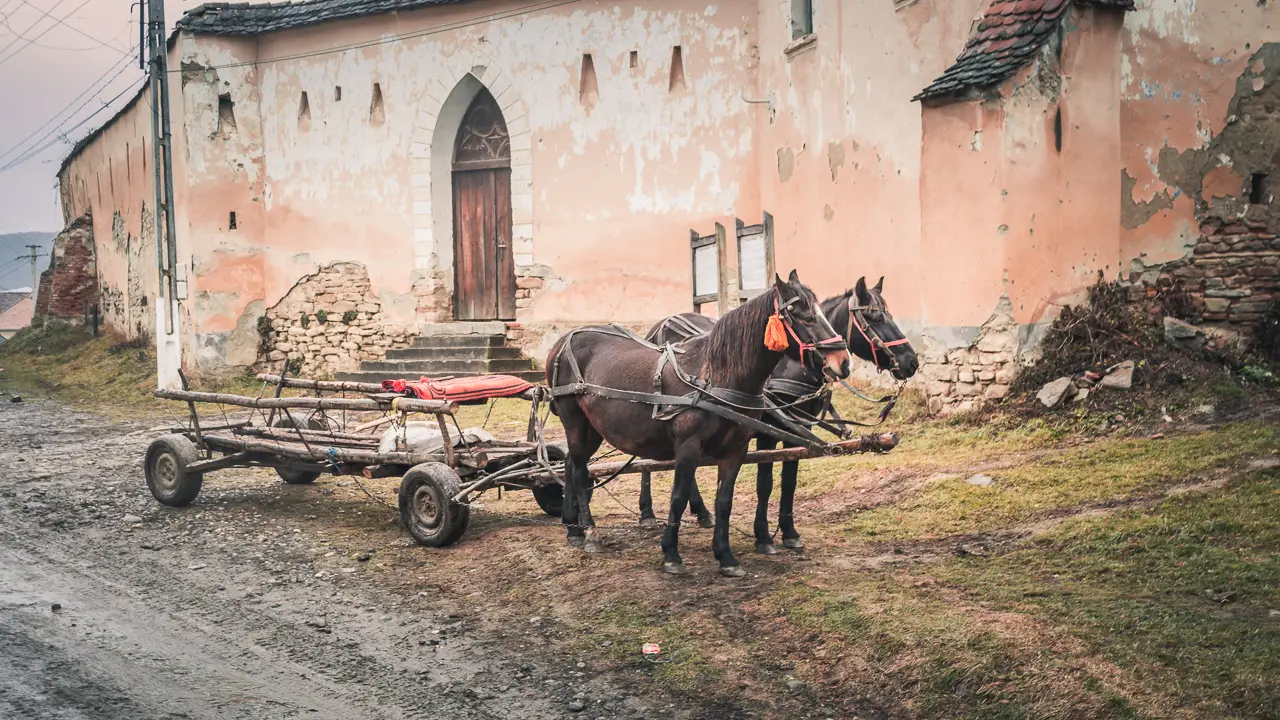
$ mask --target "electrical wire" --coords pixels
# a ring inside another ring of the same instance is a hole
[[[116,71],[116,75],[111,78],[103,87],[104,88],[123,72],[122,63],[128,65],[132,58],[132,49],[122,55],[117,61],[96,79],[90,83],[88,87],[59,110],[48,120],[27,136],[20,140],[7,150],[0,154],[0,161],[9,156],[33,137],[50,126],[77,102],[101,83],[112,71]],[[47,138],[46,134],[33,144],[37,144]],[[63,120],[61,124],[65,124],[70,118]],[[76,111],[77,112],[85,106],[81,105]],[[97,92],[101,92],[102,88],[98,88]]]
[[[69,14],[62,19],[52,16],[49,12],[42,9],[27,0],[18,0],[23,4],[35,10],[45,17],[54,20],[56,24],[61,25],[98,44],[96,47],[111,47],[120,51],[121,48],[111,45],[104,41],[99,40],[65,21],[71,15]],[[77,12],[73,9],[72,13]]]
[[[46,149],[52,146],[72,132],[85,124],[91,119],[110,107],[112,103],[129,92],[136,92],[143,84],[135,81],[92,113],[73,126],[60,133],[44,145],[34,149],[22,156],[11,161],[0,168],[0,173],[6,172],[37,156]]]
[[[20,32],[7,25],[8,18],[6,16],[6,25],[15,36],[16,38],[0,49],[0,55],[5,52],[20,40],[25,38],[25,34],[30,31],[41,22],[41,18],[37,18],[33,23]],[[59,0],[49,10],[50,13],[67,0]]]
[[[52,31],[57,25],[58,19],[46,12],[45,15],[55,20],[55,24],[50,26],[42,31],[33,38],[26,39],[26,44],[9,54],[0,58],[0,65],[3,65],[14,57],[20,54],[35,41]],[[78,11],[93,0],[84,0],[81,4],[77,6],[72,12]],[[59,4],[66,0],[59,0]]]

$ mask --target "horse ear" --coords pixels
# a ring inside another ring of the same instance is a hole
[[[789,275],[789,282],[797,284],[800,284],[800,280],[797,272],[794,268]]]
[[[881,276],[879,280],[875,286],[874,289],[877,294],[882,293],[884,280],[884,276]]]
[[[868,304],[869,296],[866,284],[865,277],[860,277],[855,286],[855,293],[860,305],[864,305]]]
[[[786,293],[789,289],[786,282],[783,281],[780,276],[775,273],[775,286],[779,293]]]

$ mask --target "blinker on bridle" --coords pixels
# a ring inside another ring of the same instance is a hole
[[[892,370],[901,371],[901,367],[895,354],[890,351],[891,347],[907,344],[909,340],[905,337],[886,343],[875,331],[862,315],[862,311],[875,308],[871,306],[856,305],[856,295],[850,298],[848,306],[849,314],[849,336],[855,328],[867,342],[871,350],[873,363],[878,373],[883,371],[878,362],[877,348],[883,351],[892,362]]]

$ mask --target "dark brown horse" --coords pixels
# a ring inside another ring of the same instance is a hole
[[[834,327],[841,330],[852,353],[875,364],[879,371],[888,371],[897,380],[905,380],[914,375],[919,366],[916,354],[890,315],[882,294],[884,277],[872,288],[867,288],[865,278],[859,278],[855,288],[821,302],[822,312]],[[802,401],[787,410],[795,423],[812,428],[812,419],[821,416],[825,398],[805,399],[822,388],[823,373],[812,368],[810,363],[797,363],[788,358],[778,364],[766,386],[766,392],[773,402],[783,405]],[[658,345],[680,342],[711,330],[716,324],[712,318],[692,313],[684,313],[661,320],[648,333],[646,340]],[[783,547],[800,550],[804,546],[795,527],[792,514],[799,462],[791,459],[782,464],[779,522]],[[754,527],[757,553],[776,554],[768,522],[768,504],[773,488],[772,463],[761,463],[757,470],[757,506]],[[640,510],[642,526],[655,524],[652,506],[650,473],[644,471],[641,478]],[[689,508],[703,527],[710,527],[710,516],[695,482],[690,494]],[[780,441],[765,433],[756,433],[757,450],[775,449]],[[781,427],[774,414],[766,413],[765,422],[775,427]],[[781,441],[785,447],[794,447],[792,443]]]
[[[684,514],[699,463],[705,459],[717,461],[719,480],[712,547],[724,575],[734,577],[745,574],[729,547],[728,532],[734,485],[739,470],[762,413],[764,384],[784,355],[798,362],[809,353],[819,354],[825,371],[841,379],[848,376],[851,359],[845,342],[819,310],[817,299],[792,271],[788,282],[776,277],[774,288],[726,314],[709,332],[675,347],[658,348],[615,326],[588,326],[571,331],[554,345],[547,359],[548,384],[553,394],[552,408],[565,428],[568,449],[563,516],[571,545],[581,543],[589,553],[603,550],[590,510],[591,479],[587,463],[603,442],[638,458],[676,461],[668,524],[662,537],[663,571],[677,574],[686,572],[678,548],[679,519]]]

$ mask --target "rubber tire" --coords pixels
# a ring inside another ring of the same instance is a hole
[[[564,495],[564,485],[557,483],[533,487],[532,492],[536,502],[546,515],[557,518],[562,518]],[[567,456],[567,448],[562,444],[548,444],[546,448],[549,461],[563,461]]]
[[[441,547],[453,544],[463,536],[469,522],[470,508],[451,500],[459,492],[461,483],[458,474],[445,463],[429,462],[413,466],[402,478],[398,495],[398,502],[402,524],[418,544],[433,547]],[[413,500],[419,491],[431,493],[438,507],[446,506],[443,512],[437,510],[438,520],[434,527],[416,522],[413,510]]]
[[[147,449],[144,462],[144,473],[149,490],[158,502],[166,506],[181,507],[188,505],[197,497],[202,487],[203,473],[187,473],[186,467],[200,460],[200,455],[195,445],[183,435],[171,434],[154,439]],[[170,458],[175,465],[175,486],[171,491],[157,485],[158,464],[164,456]]]
[[[279,476],[285,483],[293,485],[312,484],[322,473],[315,471],[306,471],[282,468],[277,467],[275,470]],[[273,421],[273,428],[294,428],[297,417],[290,411]],[[306,429],[315,430],[325,430],[324,425],[313,416],[308,416]]]

